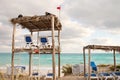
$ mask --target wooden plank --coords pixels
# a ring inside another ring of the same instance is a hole
[[[34,48],[28,48],[30,49],[26,48],[15,48],[14,51],[17,52],[29,52],[27,53],[31,52],[34,52]],[[52,48],[40,48],[39,51],[40,49],[40,53],[46,52],[51,53],[52,53]],[[56,54],[57,53],[59,52],[59,51],[57,47],[55,49]]]

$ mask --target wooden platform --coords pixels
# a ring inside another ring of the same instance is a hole
[[[16,48],[14,49],[16,53],[21,52],[25,52],[32,53],[30,52],[35,53],[35,50],[37,49],[33,48]],[[52,48],[41,48],[36,50],[39,50],[39,53],[44,54],[51,54],[52,52]],[[58,48],[55,48],[55,52],[58,53]],[[36,54],[37,54],[37,53],[36,52]]]

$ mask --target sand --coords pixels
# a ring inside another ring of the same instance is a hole
[[[87,80],[82,76],[75,76],[71,75],[65,76],[64,75],[62,72],[61,75],[62,73],[61,78],[57,79],[58,80]],[[41,77],[41,79],[39,80],[52,80],[52,78],[45,78],[45,77],[48,72],[52,72],[52,68],[50,67],[41,67],[40,69],[40,73],[45,76]],[[10,80],[10,76],[6,75],[6,70],[7,68],[6,67],[2,67],[1,69],[0,67],[0,79],[5,80]],[[28,73],[28,69],[27,67],[26,72],[25,74],[19,74],[21,75],[15,77],[20,78],[16,80],[29,80]],[[109,72],[110,70],[108,68],[109,66],[105,67],[98,67],[99,74],[101,72]],[[37,79],[37,77],[30,77],[34,79],[33,80]],[[57,69],[56,68],[56,73],[57,73]],[[33,67],[33,69],[34,69],[34,68]],[[56,75],[57,75],[57,74],[56,74]]]
[[[57,80],[87,80],[82,76],[74,76],[70,75],[72,76],[66,76],[62,77],[59,79]]]

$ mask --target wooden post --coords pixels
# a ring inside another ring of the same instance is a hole
[[[84,76],[85,78],[86,70],[86,59],[85,52],[85,48],[83,48],[83,53],[84,65]]]
[[[30,73],[32,73],[31,69],[32,71],[32,52],[29,52],[29,76],[33,75]],[[31,31],[31,35],[32,37],[32,33]]]
[[[92,80],[89,78],[91,77],[90,74],[91,76],[90,67],[91,55],[90,56],[91,52],[90,54],[90,47],[88,50],[88,80]]]
[[[114,71],[116,71],[116,61],[115,50],[113,50],[114,60]]]
[[[58,75],[59,79],[61,74],[60,73],[60,30],[58,30]]]
[[[31,72],[32,66],[31,61],[32,63],[32,53],[30,51],[29,56],[29,76],[31,76]]]
[[[37,47],[39,43],[39,32],[37,32]]]
[[[54,34],[54,16],[52,14],[51,18],[52,17],[51,21],[52,31],[52,61],[53,73],[53,80],[56,80],[56,74],[55,70],[56,72],[55,59],[55,47]]]
[[[12,53],[11,66],[12,66],[11,73],[11,80],[14,80],[14,55],[15,51],[14,53],[15,43],[15,37],[16,25],[14,23],[13,28],[12,41]]]

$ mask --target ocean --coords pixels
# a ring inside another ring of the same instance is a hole
[[[83,63],[83,54],[81,53],[61,53],[61,66],[68,64],[73,64],[71,65]],[[115,63],[113,61],[113,54],[111,53],[92,53],[91,56],[91,61],[94,61],[97,65],[100,64],[111,64]],[[32,61],[33,59],[33,65],[35,65],[39,64],[39,65],[44,67],[44,66],[48,67],[52,66],[52,54],[42,54],[38,55],[33,55]],[[18,65],[28,65],[29,63],[29,57],[28,53],[18,53],[20,54],[15,54],[15,64]],[[0,53],[0,67],[3,66],[10,65],[11,63],[11,53]],[[120,53],[117,53],[116,56],[116,63],[119,64],[120,64]],[[56,65],[58,65],[58,56],[56,53],[55,57],[56,55]],[[88,61],[88,54],[86,54],[86,61]]]

